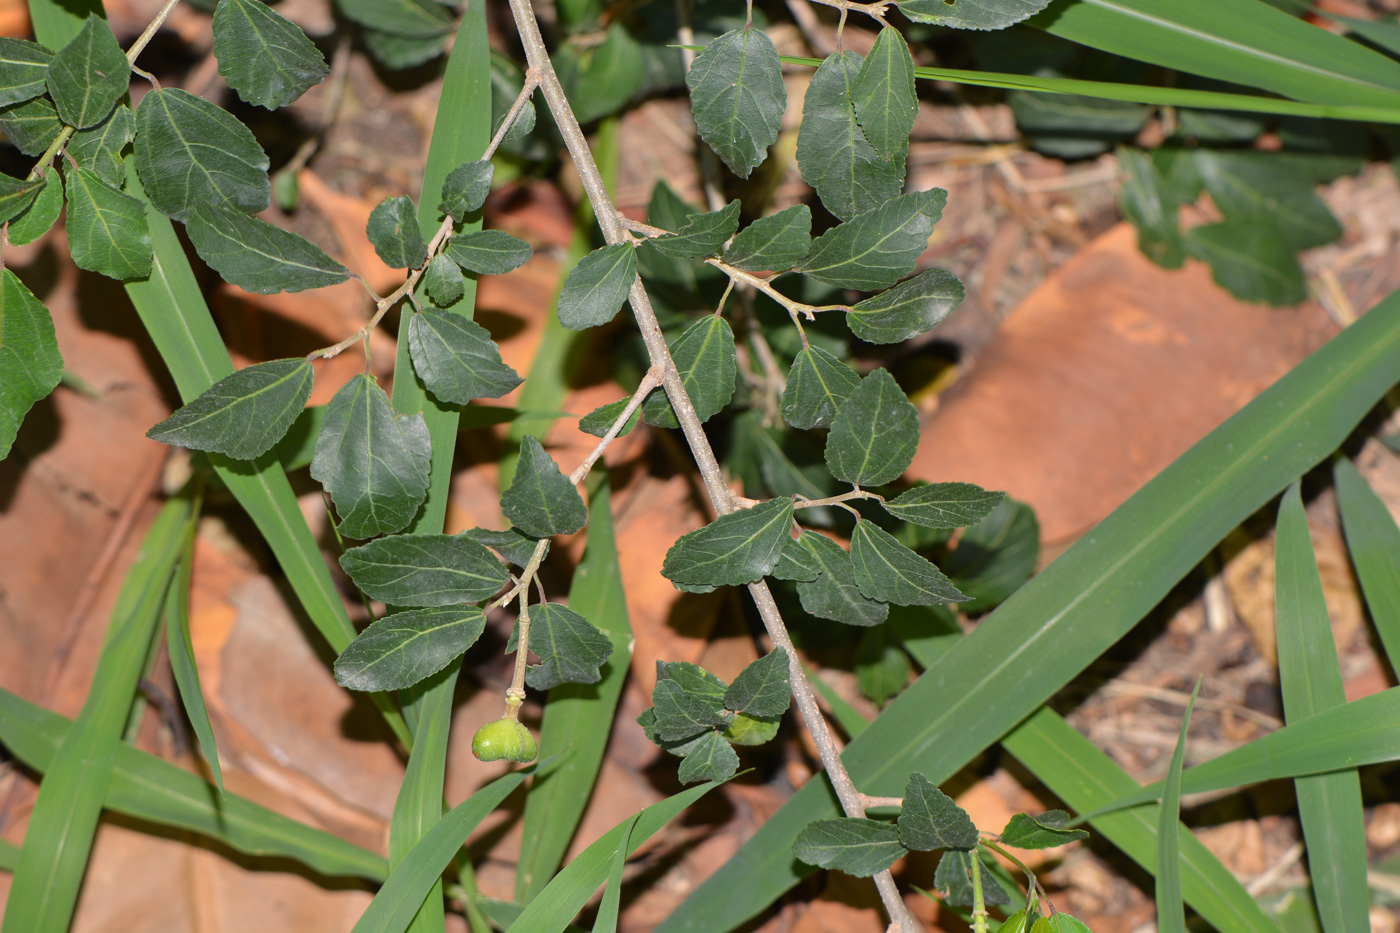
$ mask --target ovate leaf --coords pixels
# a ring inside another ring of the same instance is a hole
[[[978,830],[967,813],[922,774],[916,772],[911,775],[906,785],[901,813],[897,821],[899,839],[906,848],[913,850],[955,849],[968,850],[975,848],[979,839]]]
[[[587,522],[587,510],[577,490],[535,437],[526,434],[521,440],[519,458],[513,482],[501,499],[502,512],[519,529],[532,537],[541,538],[576,532]]]
[[[451,16],[445,7],[431,0],[337,0],[337,4],[347,17],[368,28],[407,38],[428,39],[442,35],[450,31],[452,24]]]
[[[683,742],[717,727],[725,727],[733,717],[723,706],[724,683],[704,669],[692,664],[658,662],[658,679],[653,691],[653,716],[647,731],[652,740],[664,743]],[[689,747],[666,745],[668,751],[683,755],[689,751]]]
[[[887,603],[870,599],[862,595],[856,582],[849,554],[830,538],[815,532],[805,532],[797,539],[822,569],[822,573],[814,581],[797,583],[797,589],[802,608],[812,615],[850,625],[867,627],[881,624],[888,615],[889,607]]]
[[[746,666],[727,689],[724,695],[724,708],[758,717],[778,717],[787,710],[791,697],[789,659],[786,651],[780,646]]]
[[[348,538],[365,539],[401,530],[413,519],[427,494],[432,445],[422,413],[399,415],[371,375],[361,373],[340,389],[329,403],[310,469],[312,477],[324,485],[340,516],[340,532]]]
[[[1134,148],[1120,147],[1118,151],[1119,165],[1123,172],[1118,198],[1120,213],[1137,229],[1139,249],[1152,261],[1168,269],[1180,268],[1185,259],[1184,242],[1177,215],[1178,204],[1170,195],[1166,182],[1156,167],[1152,155]]]
[[[971,858],[981,857],[984,901],[987,906],[1010,905],[1010,899],[1004,890],[997,883],[988,883],[990,873],[985,860],[976,849],[970,850],[949,849],[944,852],[935,871],[934,887],[943,893],[948,904],[958,906],[972,906],[974,902],[974,890],[971,880]]]
[[[142,278],[150,274],[152,262],[152,247],[143,203],[110,186],[94,172],[80,168],[67,173],[67,211],[66,227],[72,258],[78,267],[119,280]]]
[[[817,579],[822,573],[822,566],[798,538],[789,538],[784,541],[777,565],[771,575],[778,579],[796,582],[809,582]],[[816,534],[816,532],[802,531],[801,535]]]
[[[858,522],[852,536],[850,556],[857,584],[862,594],[869,598],[901,605],[933,605],[962,601],[966,598],[935,565],[898,542],[894,537],[870,521],[864,520]]]
[[[9,106],[0,111],[0,127],[9,141],[25,155],[40,156],[63,128],[53,104],[46,98],[36,98],[20,104]]]
[[[733,237],[738,227],[740,203],[736,198],[719,211],[696,213],[688,216],[685,223],[678,231],[653,238],[649,241],[654,248],[666,255],[678,259],[698,259],[719,254],[726,241]]]
[[[65,152],[77,162],[79,166],[90,170],[112,187],[119,189],[125,178],[125,167],[121,151],[135,136],[136,124],[134,115],[125,104],[119,104],[108,118],[96,126],[76,132],[66,145]]]
[[[1341,236],[1342,230],[1336,219],[1315,191],[1312,181],[1304,172],[1271,153],[1198,149],[1193,154],[1194,165],[1212,199],[1228,221],[1266,226],[1294,251],[1330,242]]]
[[[946,202],[946,192],[940,188],[901,195],[834,227],[816,239],[810,252],[796,270],[831,285],[862,290],[873,290],[888,287],[913,271]]]
[[[25,245],[36,240],[50,229],[57,220],[64,206],[64,191],[57,172],[52,170],[43,174],[50,183],[42,188],[31,205],[10,221],[8,232],[8,242],[13,245]]]
[[[804,258],[811,247],[811,211],[805,204],[799,204],[753,222],[738,233],[723,254],[723,262],[747,271],[786,271]]]
[[[969,599],[959,608],[967,613],[989,608],[1007,598],[1034,573],[1039,551],[1039,526],[1033,510],[1026,504],[1006,498],[980,522],[968,528],[951,555],[943,561],[943,567],[954,583]]]
[[[738,757],[729,743],[719,732],[711,730],[703,733],[697,741],[691,745],[678,770],[678,778],[683,785],[705,780],[723,781],[733,776],[737,771],[739,762]]]
[[[439,254],[429,262],[422,279],[425,288],[432,301],[440,308],[446,308],[462,298],[465,291],[466,280],[459,266],[444,254]]]
[[[57,386],[62,376],[63,364],[50,314],[8,268],[0,272],[0,459],[9,454],[21,421],[33,404],[51,393]]]
[[[35,179],[23,180],[0,174],[0,224],[6,223],[29,208],[34,202],[47,183],[45,175]]]
[[[859,877],[868,877],[887,869],[908,852],[901,844],[895,825],[870,819],[845,818],[812,822],[800,832],[793,844],[793,854],[801,861],[827,869],[834,869]]]
[[[1005,845],[1022,849],[1038,849],[1058,847],[1073,841],[1089,838],[1088,830],[1066,828],[1071,819],[1069,814],[1062,810],[1051,810],[1034,817],[1024,813],[1014,814],[1001,833],[1001,842]]]
[[[60,117],[65,123],[78,129],[94,126],[102,121],[111,113],[116,102],[128,89],[131,74],[130,65],[106,20],[96,15],[90,15],[76,36],[52,57],[47,74],[47,86]]]
[[[427,246],[423,238],[413,202],[407,195],[383,200],[371,213],[367,225],[367,236],[382,261],[391,268],[404,269],[416,269],[422,266],[427,259]],[[260,3],[260,0],[239,0],[245,2]]]
[[[220,74],[244,101],[273,110],[291,103],[329,74],[329,68],[322,54],[300,28],[277,13],[260,0],[219,0],[212,22],[214,49]]]
[[[491,189],[494,169],[490,160],[467,162],[448,174],[442,188],[439,210],[460,223],[468,216],[481,208]]]
[[[778,53],[771,40],[759,29],[749,27],[728,32],[716,38],[696,57],[686,78],[697,128],[702,138],[737,175],[747,179],[753,168],[763,161],[768,147],[777,140],[786,103],[786,95]]]
[[[337,284],[350,277],[347,269],[305,238],[229,207],[213,204],[195,204],[189,210],[187,231],[198,255],[229,282],[245,290],[259,294],[270,294],[282,291],[299,291]]]
[[[1005,498],[1005,492],[988,491],[969,483],[949,482],[919,485],[882,504],[888,512],[901,520],[928,528],[949,529],[974,525],[986,518]]]
[[[401,534],[379,539],[346,551],[340,559],[340,565],[365,595],[393,605],[419,607],[451,606],[484,599],[495,594],[508,579],[508,570],[489,550],[469,537],[430,534]]]
[[[1306,300],[1308,293],[1305,279],[1294,250],[1266,223],[1227,221],[1193,227],[1186,235],[1186,244],[1189,254],[1210,264],[1214,281],[1242,300],[1286,306]]]
[[[0,39],[0,107],[23,102],[42,95],[46,90],[46,80],[49,63],[53,57],[53,53],[34,42],[20,39],[4,37]]]
[[[901,0],[897,6],[911,20],[959,29],[980,30],[1000,30],[1026,19],[1047,6],[1050,0]]]
[[[303,357],[258,363],[241,369],[219,381],[195,399],[149,430],[147,436],[162,443],[226,455],[234,459],[251,460],[261,456],[282,438],[305,406],[312,390],[313,372],[311,364]]]
[[[579,419],[579,429],[585,433],[601,438],[605,436],[629,404],[630,399],[622,399],[601,406]],[[617,437],[626,436],[635,426],[641,417],[641,410],[639,406],[618,432]]]
[[[449,240],[444,253],[466,271],[481,274],[504,274],[521,266],[530,258],[531,250],[527,243],[501,231],[491,230],[479,230],[458,235]]]
[[[137,134],[135,144],[136,164],[149,199],[162,212],[182,222],[190,208],[197,204],[220,204],[242,211],[259,211],[269,206],[268,158],[244,124],[212,103],[175,88],[151,90],[142,97],[136,113]]]
[[[860,486],[879,486],[897,479],[910,465],[918,445],[919,427],[917,412],[888,371],[882,368],[873,371],[863,378],[860,385],[841,406],[832,422],[825,449],[825,459],[832,472],[838,479]]]
[[[526,683],[536,690],[546,690],[564,683],[597,683],[601,678],[600,666],[611,656],[613,646],[609,638],[577,612],[557,603],[546,603],[531,607],[529,648],[541,658],[542,664],[527,668]]]
[[[879,625],[867,629],[861,637],[856,649],[854,671],[862,695],[881,707],[891,698],[902,692],[909,683],[912,666],[908,655],[897,638],[890,631],[891,625]]]
[[[903,161],[908,150],[909,138],[917,111],[913,60],[902,34],[891,26],[882,29],[875,43],[856,76],[851,94],[857,117],[868,141],[883,159]]]
[[[784,419],[795,428],[808,429],[829,426],[840,407],[861,384],[861,377],[847,364],[820,347],[810,346],[799,352],[790,369],[782,398],[781,409]]]
[[[484,630],[486,614],[476,606],[451,606],[394,613],[374,622],[358,635],[336,660],[334,667],[337,683],[348,689],[362,691],[381,691],[405,689],[438,672],[458,658],[476,642]]]
[[[399,35],[367,28],[362,33],[365,45],[373,58],[388,69],[397,70],[413,68],[432,60],[443,53],[449,32],[423,38]]]
[[[522,382],[518,374],[501,360],[499,350],[487,331],[463,315],[430,309],[412,315],[408,323],[408,339],[414,369],[435,398],[446,403],[464,405],[477,398],[500,398]]]
[[[630,243],[616,243],[590,252],[581,259],[569,274],[560,292],[557,305],[559,320],[567,328],[578,330],[605,324],[612,320],[625,302],[636,275],[636,250]]]
[[[930,270],[907,280],[873,297],[857,303],[847,315],[847,322],[853,334],[864,341],[875,344],[890,344],[902,342],[927,331],[941,323],[964,299],[964,287],[957,277],[943,270]]]
[[[679,586],[700,586],[741,585],[757,581],[773,572],[785,541],[790,539],[789,530],[792,518],[792,500],[782,497],[725,515],[704,527],[683,536],[668,550],[661,573]]]
[[[736,713],[730,723],[720,734],[732,745],[756,746],[770,742],[776,735],[781,721],[778,717],[758,718],[742,713]]]
[[[733,332],[728,322],[722,317],[708,315],[699,319],[670,344],[670,351],[697,416],[702,423],[724,408],[733,396],[737,363]],[[659,387],[649,395],[642,406],[643,416],[648,423],[659,427],[676,428],[680,426],[665,390]]]

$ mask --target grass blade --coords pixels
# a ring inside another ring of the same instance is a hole
[[[1384,504],[1348,460],[1341,459],[1334,465],[1334,483],[1348,549],[1366,601],[1367,607],[1393,671],[1400,670],[1400,529]]]
[[[215,738],[202,694],[201,684],[194,656],[189,624],[189,609],[193,556],[193,534],[187,536],[177,570],[172,577],[165,601],[164,612],[167,649],[173,674],[184,709],[190,721],[210,770],[221,793],[224,789]]]
[[[1158,820],[1155,898],[1159,933],[1185,933],[1185,919],[1182,892],[1180,859],[1178,842],[1181,776],[1190,718],[1200,687],[1199,677],[1187,705],[1180,729],[1179,737],[1170,764]]]
[[[1342,674],[1298,482],[1294,482],[1282,499],[1276,529],[1276,626],[1280,679],[1286,720],[1292,722],[1346,704]],[[1296,778],[1295,785],[1315,900],[1324,931],[1331,933],[1366,929],[1369,925],[1365,830],[1359,774],[1352,770]]]
[[[846,734],[849,739],[853,739],[869,726],[870,721],[854,707],[842,698],[813,671],[803,666],[808,681],[824,701],[837,724]]]
[[[8,840],[0,839],[0,871],[13,872],[17,866],[20,852],[20,846]]]
[[[634,814],[625,824],[620,842],[593,927],[592,933],[616,933],[620,904],[622,877],[626,863],[631,833],[639,816]]]

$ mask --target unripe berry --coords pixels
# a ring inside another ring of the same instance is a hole
[[[538,751],[537,742],[528,729],[516,720],[505,717],[481,726],[472,739],[472,750],[476,758],[484,762],[504,760],[526,763],[534,760]]]

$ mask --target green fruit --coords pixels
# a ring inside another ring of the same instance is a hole
[[[526,763],[534,760],[538,752],[537,742],[526,727],[513,719],[503,718],[483,725],[475,734],[472,741],[472,750],[476,758],[484,762],[504,760]]]

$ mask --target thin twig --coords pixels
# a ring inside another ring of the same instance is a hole
[[[620,415],[586,458],[570,475],[570,482],[576,485],[584,480],[593,466],[620,432],[627,422],[637,410],[651,391],[662,383],[658,367],[654,367],[646,373],[639,386]]]
[[[130,64],[134,66],[135,61],[165,21],[179,0],[167,0],[156,16],[126,52],[126,56]]]
[[[529,68],[525,75],[521,91],[505,116],[490,142],[483,155],[481,161],[489,160],[494,154],[515,123],[527,102],[539,84],[539,75],[537,69]]]
[[[862,800],[866,808],[889,807],[902,809],[903,805],[903,798],[899,797],[873,796],[862,794]]]

